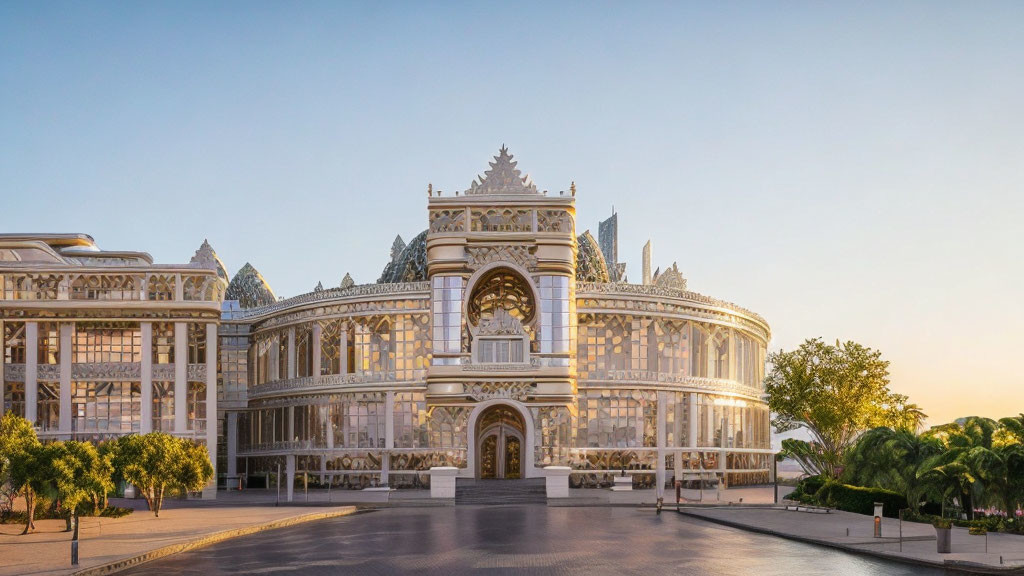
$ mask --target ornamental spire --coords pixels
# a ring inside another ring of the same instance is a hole
[[[490,194],[495,195],[518,194],[539,194],[536,186],[528,176],[522,176],[520,170],[516,169],[517,163],[503,144],[498,155],[494,157],[494,161],[489,163],[490,169],[473,181],[469,189],[465,191],[465,195],[479,195]]]

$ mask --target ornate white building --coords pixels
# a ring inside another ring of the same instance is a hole
[[[379,282],[356,286],[348,275],[339,286],[279,301],[256,269],[247,263],[227,286],[223,265],[205,242],[189,265],[158,268],[143,254],[99,252],[86,235],[0,236],[0,309],[4,338],[4,410],[16,410],[38,424],[43,435],[89,437],[157,429],[201,437],[217,457],[220,476],[257,478],[280,468],[343,487],[427,485],[431,466],[455,466],[465,478],[538,477],[548,465],[570,466],[572,486],[599,486],[624,469],[638,485],[669,484],[701,470],[724,477],[730,485],[768,482],[771,465],[768,412],[761,383],[770,331],[765,319],[736,305],[690,292],[677,266],[650,273],[646,249],[644,284],[627,283],[624,265],[604,255],[590,232],[576,234],[575,185],[565,193],[540,192],[521,172],[503,147],[488,171],[460,195],[428,191],[428,228],[406,244],[398,237]],[[617,219],[603,226],[602,243],[617,250]],[[217,413],[217,426],[205,426],[206,414]]]

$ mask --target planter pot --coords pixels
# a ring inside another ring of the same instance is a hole
[[[936,527],[937,545],[937,552],[942,554],[947,553],[951,553],[951,534],[952,530],[949,528],[940,528]]]

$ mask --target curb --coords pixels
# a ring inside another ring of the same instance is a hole
[[[347,516],[358,512],[354,506],[346,506],[335,510],[292,517],[256,525],[213,533],[206,536],[185,542],[170,545],[159,548],[131,557],[73,572],[70,576],[98,576],[116,573],[147,562],[182,552],[201,548],[227,540],[261,532],[317,520]]]
[[[748,531],[815,545],[823,546],[840,550],[851,553],[865,555],[901,563],[976,574],[997,574],[1024,575],[1024,567],[1016,566],[1008,566],[1002,567],[957,560],[947,560],[940,562],[931,561],[862,548],[849,545],[786,533],[723,519],[710,517],[687,511],[681,507],[676,510],[681,515],[713,523]]]

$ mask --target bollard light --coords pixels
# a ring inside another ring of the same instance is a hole
[[[881,537],[881,520],[883,513],[883,503],[874,502],[874,537],[879,538]]]

